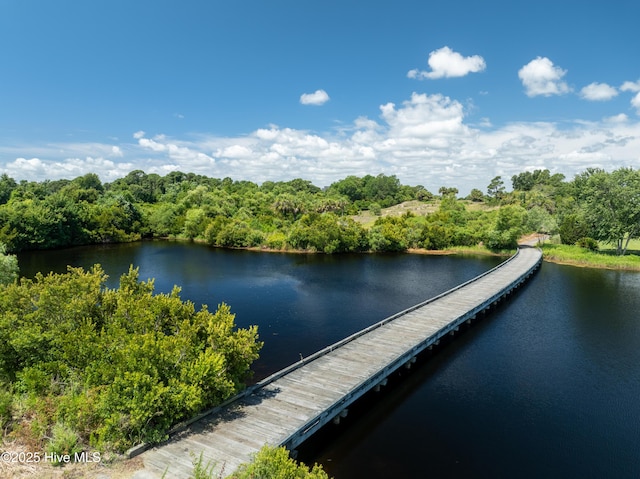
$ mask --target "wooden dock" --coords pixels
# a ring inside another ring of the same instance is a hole
[[[144,469],[132,475],[136,479],[165,477],[179,479],[191,477],[193,470],[193,458],[202,455],[204,462],[214,464],[215,477],[231,474],[241,463],[250,461],[252,457],[264,444],[283,445],[292,450],[330,421],[337,421],[346,414],[348,406],[369,391],[386,383],[386,378],[399,368],[411,365],[419,353],[438,344],[444,336],[455,333],[461,325],[509,295],[540,266],[542,254],[537,248],[523,247],[511,258],[495,268],[449,291],[394,315],[278,372],[249,388],[243,393],[190,424],[168,441],[142,453]]]

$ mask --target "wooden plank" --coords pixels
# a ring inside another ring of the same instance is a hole
[[[359,378],[369,376],[364,366],[370,364],[371,355],[363,355],[361,350],[357,353],[352,353],[349,358],[332,356],[332,361],[319,361],[313,366],[320,371],[335,371],[339,374],[350,377]]]
[[[317,403],[305,399],[303,395],[290,393],[291,394],[280,394],[272,400],[287,413],[291,413],[293,417],[299,418],[304,421],[308,421],[310,417],[322,412],[322,408],[318,407]]]
[[[286,376],[277,381],[282,393],[287,394],[291,391],[296,392],[300,392],[305,396],[318,401],[329,400],[333,400],[336,396],[340,396],[342,394],[337,392],[328,390],[324,388],[319,387],[312,383],[304,380],[304,378],[300,379],[293,378],[289,376]]]
[[[309,379],[321,380],[325,380],[329,383],[334,384],[339,387],[344,391],[344,386],[355,382],[357,378],[348,371],[340,371],[328,369],[323,367],[323,363],[311,363],[306,369],[307,374]]]
[[[285,377],[287,381],[294,383],[291,387],[305,388],[311,394],[316,394],[320,397],[326,398],[341,397],[344,393],[344,385],[341,385],[341,389],[328,387],[326,385],[322,385],[309,381],[307,375],[303,376],[292,377],[292,374]],[[282,383],[286,385],[288,383]]]

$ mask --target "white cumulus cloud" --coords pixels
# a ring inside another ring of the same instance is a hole
[[[320,89],[312,93],[305,93],[300,96],[300,103],[304,105],[315,105],[317,106],[322,105],[327,102],[330,98],[326,91]]]
[[[625,81],[620,88],[621,91],[640,92],[640,80],[634,82],[629,81]]]
[[[441,94],[414,93],[403,102],[381,104],[377,118],[361,116],[335,130],[319,133],[288,127],[272,125],[244,134],[223,137],[204,133],[175,137],[164,135],[147,136],[140,131],[130,142],[110,143],[67,143],[24,145],[0,144],[0,174],[5,172],[17,180],[69,179],[91,172],[97,173],[103,181],[112,181],[135,169],[165,175],[172,171],[191,172],[217,178],[231,177],[235,180],[248,180],[256,183],[304,178],[320,187],[351,175],[358,176],[384,174],[395,175],[405,184],[421,184],[435,193],[442,185],[456,187],[463,196],[473,188],[485,189],[491,178],[500,175],[506,181],[517,173],[547,168],[553,173],[562,173],[569,179],[589,166],[610,169],[637,164],[640,157],[640,119],[621,113],[598,121],[572,120],[558,124],[551,122],[515,122],[498,126],[468,121],[465,103]],[[640,109],[640,90],[634,94],[634,107]],[[124,152],[121,158],[115,151]]]
[[[464,57],[447,46],[445,46],[437,50],[430,52],[428,62],[431,71],[423,71],[416,69],[410,70],[407,75],[410,79],[434,79],[452,77],[461,77],[473,73],[484,71],[487,66],[482,56],[476,55]]]
[[[124,156],[123,155],[122,149],[118,146],[113,146],[111,150],[112,154],[112,156],[120,157]]]
[[[462,105],[458,102],[439,94],[432,95],[412,93],[411,100],[404,102],[402,107],[397,109],[393,102],[380,106],[382,117],[390,127],[389,136],[398,141],[415,143],[421,141],[441,144],[443,139],[457,134],[464,133],[466,128],[463,124],[464,113]]]
[[[100,157],[89,157],[81,158],[76,157],[55,159],[26,158],[19,158],[0,166],[0,170],[7,172],[10,177],[35,181],[41,181],[47,179],[70,179],[90,173],[97,173],[105,181],[111,181],[124,176],[137,167],[131,163],[119,163]]]
[[[615,88],[605,83],[600,83],[594,82],[582,88],[580,92],[580,96],[584,99],[592,101],[606,101],[611,99],[618,95],[618,90]]]
[[[562,79],[566,73],[566,70],[554,65],[552,61],[545,57],[537,57],[519,70],[518,75],[522,82],[525,89],[526,94],[531,97],[541,95],[546,96],[566,94],[570,91],[569,87]]]
[[[638,114],[640,115],[640,92],[636,94],[631,101],[631,105],[635,108],[636,108]]]
[[[627,115],[623,113],[621,113],[610,117],[604,118],[603,122],[617,124],[626,123],[629,119]]]
[[[630,92],[637,94],[632,98],[631,103],[632,107],[636,109],[638,114],[640,115],[640,80],[634,82],[630,81],[626,81],[621,85],[620,90],[626,92]]]

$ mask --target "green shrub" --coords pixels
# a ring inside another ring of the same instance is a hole
[[[241,465],[235,473],[230,476],[233,479],[329,479],[327,473],[323,470],[322,466],[315,464],[311,469],[306,465],[298,463],[290,457],[286,448],[282,447],[274,448],[265,445],[255,456],[251,463]]]
[[[293,248],[311,251],[321,251],[327,253],[334,253],[360,251],[366,249],[367,242],[365,233],[361,226],[351,219],[346,219],[330,213],[313,213],[303,215],[290,230],[287,241]]]
[[[558,231],[563,244],[572,245],[578,242],[581,238],[585,238],[589,231],[588,225],[583,215],[575,213],[573,214],[568,214],[560,219]]]
[[[194,467],[192,479],[213,479],[213,469],[215,465],[210,462],[204,463],[202,451],[197,460],[192,453],[192,460]]]
[[[50,274],[4,287],[0,299],[0,376],[26,399],[21,415],[29,419],[13,426],[34,445],[38,445],[50,429],[54,430],[49,447],[59,451],[79,439],[104,449],[122,450],[141,441],[159,441],[172,425],[222,401],[241,389],[261,346],[257,339],[257,328],[237,329],[229,307],[222,303],[214,314],[205,307],[197,312],[192,302],[180,300],[178,287],[169,294],[153,294],[153,281],[140,282],[135,268],[122,276],[118,290],[105,288],[106,276],[97,265],[89,272],[73,268],[65,275]]]
[[[216,216],[208,225],[205,229],[204,233],[204,237],[206,242],[211,245],[219,245],[218,240],[218,236],[223,229],[230,223],[229,219],[223,216]]]
[[[72,429],[63,423],[58,422],[53,427],[51,431],[51,437],[45,449],[47,453],[54,454],[58,457],[65,455],[73,456],[74,454],[82,452],[82,447],[80,443],[78,434]]]
[[[372,250],[382,252],[397,252],[404,251],[408,248],[406,233],[405,223],[403,218],[387,217],[382,217],[377,220],[369,232],[369,242]]]
[[[490,232],[485,240],[485,246],[491,250],[495,251],[513,249],[517,247],[517,241],[519,234],[519,230],[515,229],[508,229],[510,230],[500,231],[495,230]]]
[[[241,247],[254,246],[255,235],[253,233],[251,229],[245,222],[237,220],[232,220],[231,222],[221,229],[216,238],[216,244],[228,247]],[[258,239],[258,245],[259,243],[261,239]]]
[[[595,239],[587,237],[584,237],[579,239],[576,243],[576,245],[580,247],[594,252],[599,250],[599,245],[597,241]]]
[[[11,422],[13,410],[13,395],[8,391],[0,389],[0,428],[4,428],[6,426]]]
[[[454,230],[451,226],[438,223],[431,223],[424,227],[423,233],[424,237],[423,242],[423,247],[427,249],[438,250],[445,249],[453,245],[453,238]]]
[[[286,238],[285,234],[280,231],[276,231],[269,234],[266,238],[266,244],[268,248],[279,250],[285,248],[286,242]]]

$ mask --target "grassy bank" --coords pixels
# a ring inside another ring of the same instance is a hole
[[[542,247],[544,256],[544,260],[556,263],[585,267],[611,269],[640,271],[640,253],[636,250],[632,250],[624,256],[617,256],[613,250],[602,250],[598,252],[593,252],[577,246],[556,244],[552,243],[545,243]]]

